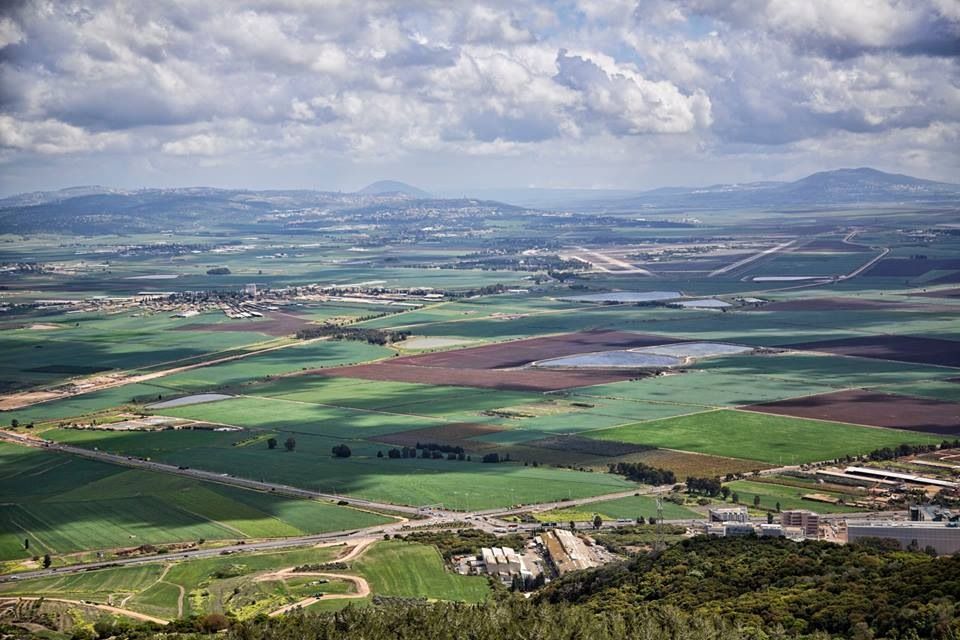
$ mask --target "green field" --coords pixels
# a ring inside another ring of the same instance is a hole
[[[557,509],[536,514],[536,518],[543,522],[556,522],[562,524],[571,521],[583,522],[593,520],[594,516],[598,514],[606,521],[621,519],[630,519],[635,520],[639,515],[645,518],[656,517],[658,512],[655,498],[641,495],[583,504],[575,507]],[[662,504],[664,518],[670,520],[695,519],[704,515],[686,507],[663,499]]]
[[[434,547],[399,541],[380,542],[351,564],[368,580],[374,593],[389,596],[420,597],[433,600],[437,599],[454,601],[477,602],[484,600],[491,592],[486,578],[475,576],[461,576],[446,570],[439,552]]]
[[[796,464],[833,459],[840,456],[866,453],[878,448],[906,443],[938,443],[943,439],[914,432],[874,428],[730,410],[721,410],[631,425],[589,433],[590,437],[753,460],[774,464]]]
[[[780,379],[776,377],[750,377],[731,372],[704,370],[698,369],[685,373],[596,386],[574,390],[574,396],[608,398],[641,402],[656,402],[672,405],[696,406],[704,408],[737,406],[831,391],[831,387],[811,381],[804,382]]]
[[[397,414],[407,414],[421,416],[439,416],[456,413],[477,412],[511,405],[538,401],[542,396],[538,394],[512,391],[380,381],[312,376],[287,377],[271,383],[250,388],[246,393],[283,400]]]
[[[319,564],[336,560],[345,547],[301,548],[284,551],[256,553],[104,569],[94,572],[41,578],[0,585],[0,596],[43,596],[111,604],[166,619],[213,612],[228,612],[240,618],[248,618],[319,593],[338,594],[353,592],[352,584],[344,581],[291,574],[265,579],[266,574],[305,564]],[[336,573],[363,576],[375,595],[480,602],[490,594],[486,578],[461,576],[447,570],[436,548],[413,543],[392,541],[376,543],[344,569],[332,570]],[[330,606],[344,606],[354,600],[330,600]]]
[[[233,386],[268,377],[302,370],[337,366],[374,360],[390,356],[395,352],[387,348],[356,341],[318,341],[275,350],[241,359],[174,374],[154,380],[153,384],[176,391],[186,392]]]
[[[0,443],[0,481],[0,560],[16,560],[46,553],[63,554],[92,549],[108,549],[185,541],[293,536],[371,526],[389,522],[389,518],[328,503],[281,497],[163,474],[129,469],[95,461]],[[29,540],[29,549],[24,549],[24,540]]]
[[[793,509],[807,509],[824,513],[841,513],[863,511],[850,506],[817,501],[803,500],[802,495],[817,493],[836,498],[842,497],[846,500],[851,500],[853,496],[820,489],[813,485],[807,488],[802,488],[765,482],[758,482],[746,480],[739,480],[724,484],[732,491],[737,493],[740,503],[752,507],[754,503],[755,496],[760,496],[760,508],[768,510],[774,510],[778,502],[782,510]]]

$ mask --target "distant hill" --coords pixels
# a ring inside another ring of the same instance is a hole
[[[357,192],[359,195],[375,195],[379,196],[388,195],[402,195],[417,199],[428,199],[433,196],[429,193],[411,185],[398,181],[386,180],[382,180],[370,184]]]
[[[634,192],[594,190],[512,190],[508,193],[484,192],[487,195],[525,206],[591,211],[621,211],[651,209],[694,209],[701,210],[735,208],[795,208],[878,203],[938,203],[960,200],[960,185],[921,179],[905,175],[886,173],[870,168],[856,168],[819,172],[793,182],[765,182],[720,184],[703,187],[670,187]]]
[[[334,211],[363,223],[366,215],[391,213],[408,220],[406,213],[424,206],[482,216],[489,212],[520,211],[518,207],[498,202],[473,199],[438,199],[403,183],[376,183],[388,190],[377,193],[351,193],[298,190],[259,191],[200,187],[130,190],[117,190],[100,187],[77,187],[56,191],[25,194],[0,200],[0,233],[47,233],[102,234],[167,231],[175,229],[197,233],[209,231],[214,228],[240,230],[246,233],[270,229],[278,231],[299,231],[312,215],[303,213],[316,210]],[[406,192],[396,191],[399,184]]]

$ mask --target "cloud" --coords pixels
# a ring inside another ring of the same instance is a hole
[[[890,51],[908,55],[960,57],[960,10],[954,0],[679,0],[689,13],[708,15],[739,28],[748,28],[785,39],[798,50],[817,53],[834,58],[848,58],[864,54]]]
[[[699,126],[706,127],[711,123],[711,100],[701,91],[688,96],[668,81],[649,81],[632,70],[608,64],[606,69],[596,62],[584,56],[570,54],[562,49],[557,58],[558,72],[556,80],[579,94],[580,119],[584,126],[603,126],[612,133],[620,135],[636,135],[648,133],[686,133]]]
[[[147,181],[163,172],[191,176],[192,160],[234,169],[235,179],[323,175],[395,163],[436,171],[456,166],[477,167],[482,158],[487,169],[462,172],[477,180],[497,175],[496,154],[527,160],[531,176],[554,169],[577,181],[584,173],[573,168],[578,157],[597,159],[610,149],[626,169],[602,165],[613,176],[631,175],[634,168],[694,164],[726,170],[728,159],[768,154],[782,157],[878,146],[878,157],[936,158],[945,176],[960,164],[926,131],[954,131],[960,116],[960,4],[953,0],[642,0],[509,3],[503,0],[422,3],[381,0],[190,0],[155,2],[17,0],[0,6],[0,143],[4,165],[30,167],[15,179],[69,179],[70,159],[110,161]],[[284,173],[264,174],[263,167],[284,167]]]

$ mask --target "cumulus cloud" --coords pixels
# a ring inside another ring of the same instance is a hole
[[[382,0],[178,0],[151,2],[20,0],[0,6],[0,154],[6,166],[21,164],[60,176],[72,157],[115,160],[120,167],[133,153],[154,171],[176,169],[189,176],[191,159],[236,168],[236,176],[261,175],[254,167],[299,165],[303,177],[349,164],[354,169],[396,161],[406,166],[436,167],[432,157],[473,167],[476,158],[528,158],[531,172],[565,171],[576,179],[572,157],[593,158],[598,149],[613,150],[627,168],[673,153],[676,161],[714,166],[749,154],[821,154],[895,143],[906,147],[885,152],[917,164],[920,158],[947,160],[940,174],[959,168],[932,131],[955,132],[960,118],[960,4],[955,0],[642,0],[508,3],[504,0],[417,3]]]
[[[893,51],[905,54],[954,57],[960,56],[960,5],[953,0],[679,0],[688,12],[712,16],[738,27],[748,27],[786,39],[797,49],[816,52],[832,57],[847,58],[866,53]]]

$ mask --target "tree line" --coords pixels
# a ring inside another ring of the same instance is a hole
[[[296,337],[302,340],[329,337],[336,340],[360,341],[372,344],[383,345],[402,341],[411,335],[409,331],[394,330],[325,324],[324,325],[310,326],[299,329],[296,333]]]
[[[608,465],[609,473],[623,476],[630,480],[637,482],[654,485],[674,484],[676,481],[676,477],[673,471],[655,467],[642,463],[620,462]]]

